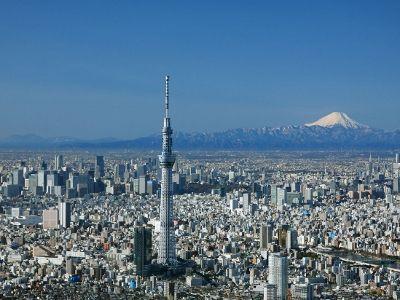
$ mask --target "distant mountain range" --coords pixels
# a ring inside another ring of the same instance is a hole
[[[340,112],[334,112],[314,122],[299,126],[288,125],[276,128],[268,127],[249,129],[241,128],[212,133],[190,133],[176,132],[173,136],[173,145],[176,150],[292,150],[300,149],[304,150],[345,149],[391,149],[400,148],[400,130],[390,131],[375,129],[352,120],[347,114]],[[140,149],[149,149],[158,150],[161,146],[161,133],[131,140],[121,140],[110,138],[91,140],[85,140],[68,137],[46,138],[31,134],[29,135],[15,135],[0,140],[0,148],[15,149]]]

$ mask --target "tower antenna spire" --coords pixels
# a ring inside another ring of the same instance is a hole
[[[165,78],[165,118],[169,118],[169,75],[166,75]]]
[[[172,169],[175,162],[175,156],[172,152],[172,129],[170,125],[169,110],[169,77],[168,74],[165,78],[165,113],[164,122],[162,130],[162,151],[159,157],[161,172],[160,219],[160,232],[158,252],[158,257],[157,259],[158,263],[166,265],[175,265],[176,261],[176,244],[173,217],[173,201],[172,178]]]

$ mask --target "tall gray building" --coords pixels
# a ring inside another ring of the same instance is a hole
[[[277,192],[278,186],[275,184],[271,184],[270,187],[271,203],[271,204],[276,205],[277,203]]]
[[[169,110],[169,76],[166,76],[165,81],[165,113],[162,134],[162,152],[159,156],[160,165],[162,173],[161,176],[161,193],[160,216],[160,232],[158,250],[158,263],[171,265],[176,263],[175,237],[173,226],[173,209],[172,186],[172,170],[175,160],[175,156],[172,152],[172,129],[170,125]]]
[[[267,284],[264,288],[264,300],[277,300],[277,286],[273,284]]]
[[[147,193],[147,182],[149,179],[150,178],[146,175],[143,175],[139,177],[139,194],[143,195]]]
[[[394,178],[393,179],[393,192],[395,193],[399,193],[400,191],[400,177],[396,177]]]
[[[267,249],[269,244],[272,243],[273,237],[273,225],[270,223],[266,224],[261,225],[260,232],[260,249]]]
[[[152,249],[152,232],[151,228],[147,228],[143,226],[135,227],[134,236],[134,260],[136,267],[136,273],[141,276],[146,272],[146,268],[150,265],[151,261]]]
[[[56,155],[55,158],[55,170],[60,170],[63,166],[63,155]]]
[[[292,295],[292,299],[307,300],[312,300],[313,298],[313,286],[307,283],[303,283],[301,284],[294,284],[291,289]]]
[[[47,190],[46,189],[47,174],[48,172],[44,170],[39,170],[38,173],[38,178],[37,185],[43,188],[43,191]]]
[[[288,270],[287,257],[280,253],[270,253],[268,260],[268,280],[269,284],[277,285],[277,299],[282,300],[287,300],[288,282]]]
[[[13,171],[12,176],[12,183],[13,185],[17,185],[22,187],[24,185],[24,181],[23,170],[21,169],[17,169]]]
[[[104,158],[103,156],[96,156],[95,167],[95,178],[102,177],[105,175],[105,171]]]

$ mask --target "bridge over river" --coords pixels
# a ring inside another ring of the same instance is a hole
[[[321,255],[328,256],[338,257],[339,259],[343,261],[357,264],[362,265],[374,267],[379,267],[383,266],[392,271],[399,272],[400,274],[400,258],[397,260],[389,258],[381,258],[357,253],[344,249],[334,249],[322,247],[316,248],[310,248],[311,252]]]

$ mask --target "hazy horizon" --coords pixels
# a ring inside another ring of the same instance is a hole
[[[5,138],[15,136],[25,136],[34,135],[46,138],[67,137],[76,138],[84,140],[111,139],[115,139],[126,140],[139,138],[149,136],[155,134],[161,134],[160,130],[155,132],[150,132],[141,136],[129,137],[124,138],[120,138],[113,136],[108,136],[90,137],[84,138],[70,135],[48,136],[35,133],[34,132],[18,133],[11,134],[7,136],[0,136],[0,138]],[[199,132],[211,133],[225,131],[225,130],[241,128],[255,128],[257,127],[242,127],[238,126],[236,127],[228,127],[224,129],[217,131],[206,130],[200,131],[189,131],[177,129],[174,129],[174,132],[194,133]],[[307,126],[307,123],[311,123],[311,121],[304,124],[283,124],[276,126],[272,126],[266,125],[258,127],[257,128],[268,127],[272,128],[276,128],[293,125],[294,126]],[[319,121],[320,117],[312,121]],[[370,128],[381,129],[383,128],[372,127]],[[327,115],[321,116],[321,118],[328,115],[329,114],[325,114]],[[396,128],[392,130],[396,130],[400,128]],[[357,120],[352,119],[352,120],[357,122]],[[365,125],[369,124],[362,124]]]

